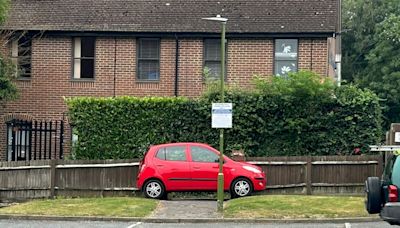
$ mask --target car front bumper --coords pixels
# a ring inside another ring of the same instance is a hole
[[[388,204],[387,202],[381,211],[380,215],[382,219],[392,224],[396,224],[400,225],[400,202],[389,202]]]
[[[266,180],[265,175],[259,175],[261,176],[253,177],[252,179],[254,190],[255,191],[262,191],[266,189]]]

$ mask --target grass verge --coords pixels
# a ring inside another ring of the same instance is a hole
[[[158,201],[149,199],[130,197],[111,197],[109,198],[62,198],[51,200],[34,200],[29,202],[12,205],[8,207],[0,208],[0,214],[36,215],[57,216],[94,216],[117,217],[144,217],[148,215],[156,208]]]
[[[332,196],[311,196],[289,195],[269,195],[265,196],[257,196],[247,197],[231,200],[225,204],[224,217],[229,218],[259,218],[282,219],[288,219],[311,218],[315,219],[322,218],[334,218],[357,217],[367,217],[369,216],[364,207],[364,197]]]

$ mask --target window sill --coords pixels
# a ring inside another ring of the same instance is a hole
[[[16,80],[19,81],[31,81],[31,77],[17,77]]]
[[[160,82],[160,80],[145,80],[141,79],[143,80],[136,79],[136,82],[139,83],[152,83],[156,84]]]
[[[95,82],[95,79],[93,78],[73,78],[72,77],[71,82]]]

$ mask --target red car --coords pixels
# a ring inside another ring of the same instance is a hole
[[[217,180],[219,168],[219,151],[205,144],[197,143],[172,143],[152,146],[145,155],[139,166],[139,173],[137,177],[137,187],[142,190],[145,196],[149,198],[161,199],[166,197],[167,193],[173,191],[217,191]],[[244,162],[236,162],[225,156],[223,168],[224,178],[224,190],[230,192],[232,198],[241,197],[250,195],[254,191],[260,191],[265,189],[266,185],[266,179],[265,174],[260,167]]]

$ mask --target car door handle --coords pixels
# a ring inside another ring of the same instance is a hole
[[[200,167],[194,166],[193,169],[200,169]]]
[[[158,167],[164,167],[164,165],[155,165]]]

